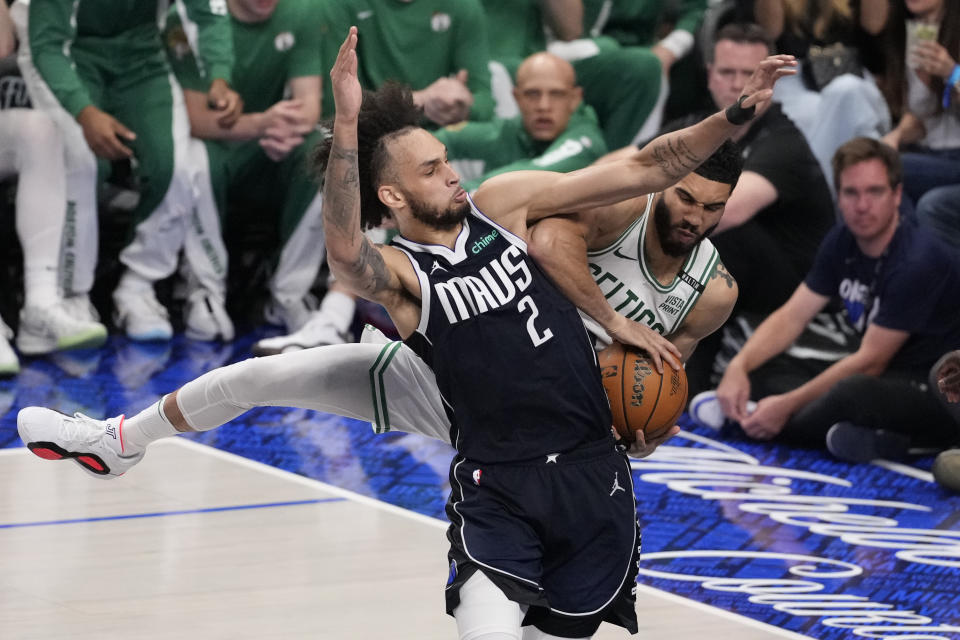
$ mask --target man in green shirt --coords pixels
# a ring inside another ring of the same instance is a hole
[[[528,57],[518,68],[513,93],[522,114],[512,119],[498,119],[485,123],[465,123],[449,126],[436,132],[436,137],[447,146],[448,156],[461,177],[465,189],[472,191],[485,180],[500,173],[525,169],[567,172],[587,166],[606,153],[607,149],[592,109],[582,105],[582,90],[576,83],[576,77],[571,64],[553,54],[542,52]]]
[[[79,315],[93,315],[87,295],[92,285],[97,256],[97,220],[96,197],[98,160],[131,159],[140,187],[140,200],[133,212],[134,231],[131,242],[119,256],[127,270],[114,294],[117,322],[133,340],[168,339],[173,333],[164,309],[156,300],[151,283],[170,275],[176,268],[178,254],[183,242],[189,213],[178,206],[184,192],[190,189],[186,160],[188,127],[179,89],[170,75],[160,38],[157,1],[132,3],[125,0],[36,0],[19,11],[21,48],[18,59],[36,108],[49,112],[65,135],[68,198],[62,286]],[[239,116],[239,98],[229,88],[233,56],[224,0],[184,0],[187,15],[196,22],[205,96],[226,127]]]
[[[317,0],[228,0],[235,59],[234,70],[235,86],[244,102],[244,112],[232,127],[222,127],[204,97],[202,71],[188,43],[187,31],[175,10],[171,10],[164,37],[170,63],[183,88],[193,136],[206,142],[194,144],[193,153],[200,160],[199,207],[215,208],[221,222],[231,223],[224,215],[239,204],[246,210],[257,211],[276,219],[280,248],[269,285],[276,317],[292,332],[300,328],[310,314],[306,299],[323,259],[323,236],[320,221],[321,197],[304,159],[318,140],[323,68],[320,38],[316,22],[321,3]],[[193,231],[207,238],[214,257],[200,255],[189,264],[202,285],[190,294],[186,311],[187,335],[201,339],[232,338],[233,330],[223,308],[227,257],[217,231],[196,225]]]
[[[336,0],[324,2],[319,27],[326,65],[331,66],[336,57],[344,33],[355,24],[361,33],[357,53],[365,60],[360,69],[360,82],[365,89],[375,90],[390,78],[412,86],[416,104],[423,107],[427,118],[441,126],[465,120],[488,121],[493,115],[493,99],[491,95],[487,22],[478,0]],[[333,115],[332,95],[324,95],[323,114]]]

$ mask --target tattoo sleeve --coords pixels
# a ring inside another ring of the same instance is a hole
[[[652,151],[653,157],[659,168],[672,180],[678,180],[700,164],[704,160],[692,152],[686,143],[683,137],[668,138],[657,141]]]
[[[361,296],[369,297],[387,288],[390,281],[390,272],[379,249],[363,234],[360,223],[360,196],[358,154],[357,149],[343,146],[335,142],[332,146],[324,183],[322,213],[329,261],[334,272]]]

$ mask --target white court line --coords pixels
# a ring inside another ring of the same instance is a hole
[[[883,459],[879,459],[871,462],[874,465],[896,473],[931,483],[935,483],[936,481],[931,473],[904,464]]]
[[[372,498],[256,461],[184,438],[177,437],[159,441],[153,444],[175,444],[199,452],[204,452],[215,457],[306,486],[323,490],[356,502],[441,529],[446,529],[449,523]],[[773,634],[794,640],[809,640],[814,636],[806,636],[787,630],[738,614],[645,585],[637,584],[638,591],[677,603]]]
[[[7,455],[18,454],[22,452],[30,452],[26,447],[20,446],[22,447],[6,448],[0,448],[0,456]]]

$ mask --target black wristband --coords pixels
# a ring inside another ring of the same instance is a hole
[[[755,115],[756,107],[754,106],[747,108],[742,107],[742,103],[749,96],[741,96],[735,104],[728,107],[725,112],[726,117],[731,124],[738,126],[744,124],[752,119]]]

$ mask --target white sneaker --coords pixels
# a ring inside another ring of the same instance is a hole
[[[45,307],[31,306],[23,308],[20,313],[20,323],[16,339],[16,346],[23,354],[36,355],[71,349],[99,347],[105,343],[107,338],[107,330],[104,325],[76,315],[61,302]]]
[[[322,311],[316,311],[301,329],[288,335],[263,339],[254,344],[252,348],[253,354],[257,356],[271,355],[321,346],[346,343],[351,338],[347,332],[340,332]]]
[[[173,330],[168,318],[168,312],[156,298],[152,288],[146,288],[142,290],[134,290],[129,288],[119,287],[113,293],[115,308],[114,317],[116,323],[132,341],[149,341],[170,340],[173,335]]]
[[[48,460],[72,459],[90,474],[103,479],[107,479],[121,475],[143,458],[144,452],[126,456],[122,455],[123,447],[122,432],[124,416],[101,420],[96,420],[77,412],[73,417],[55,411],[40,407],[27,407],[20,410],[17,417],[18,433],[28,449],[41,458]]]
[[[224,301],[217,295],[204,289],[197,289],[188,296],[184,308],[185,335],[192,340],[213,341],[219,338],[226,342],[231,341],[235,335],[234,325],[226,311]]]
[[[12,330],[0,318],[0,377],[16,376],[20,371],[19,359],[11,346],[8,341],[14,336]]]
[[[101,318],[99,313],[91,302],[88,294],[72,294],[64,297],[62,302],[69,312],[76,317],[88,320],[94,322],[100,322]]]
[[[719,431],[726,423],[730,422],[723,412],[715,391],[705,391],[694,396],[689,405],[689,414],[692,420],[699,425]],[[756,402],[748,401],[746,408],[748,414],[753,412],[756,408]]]
[[[284,326],[290,334],[300,330],[311,320],[312,316],[318,309],[318,301],[311,293],[304,297],[296,300],[282,300],[274,299],[267,307],[264,314],[267,322],[275,325]]]

